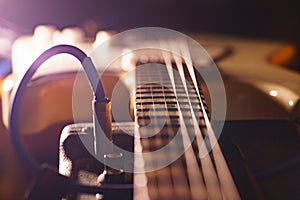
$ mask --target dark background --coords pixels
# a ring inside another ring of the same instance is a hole
[[[258,37],[290,41],[296,44],[300,45],[300,3],[296,0],[275,1],[269,0],[186,0],[184,1],[174,0],[90,0],[0,0],[0,18],[8,21],[25,29],[22,30],[32,31],[33,27],[42,23],[51,23],[55,24],[60,28],[75,25],[82,25],[87,20],[91,19],[96,21],[104,28],[118,30],[122,30],[136,27],[149,26],[156,26],[182,30],[188,30],[213,33]]]

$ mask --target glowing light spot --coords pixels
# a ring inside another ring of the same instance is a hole
[[[134,78],[130,76],[126,76],[124,79],[125,84],[131,86],[132,86],[136,83],[135,82]]]
[[[61,37],[61,32],[59,30],[55,30],[57,31],[54,31],[53,36],[53,43],[56,44],[62,44],[64,41],[62,35]]]
[[[126,50],[125,48],[122,52],[123,55],[122,60],[122,70],[127,71],[131,70],[134,66],[133,65],[133,54],[131,50],[126,48]]]
[[[74,44],[80,42],[82,42],[84,37],[84,32],[81,28],[75,27],[71,27],[73,28],[66,28],[61,32],[61,36],[62,36],[65,43],[70,44]]]
[[[270,96],[276,97],[278,95],[278,91],[276,90],[270,90],[269,95],[270,93]]]
[[[12,80],[6,79],[5,80],[3,83],[2,87],[4,91],[8,91],[12,90],[13,86],[14,86],[14,82]]]
[[[96,196],[95,196],[97,200],[99,200],[103,199],[103,195],[102,195],[98,193],[97,192]]]
[[[96,36],[96,39],[94,43],[93,42],[93,47],[96,48],[101,44],[110,38],[110,34],[108,32],[104,31],[99,31]]]
[[[46,44],[51,43],[53,38],[53,33],[55,32],[56,28],[55,26],[47,25],[40,25],[36,27],[34,31],[34,41],[36,42],[35,45],[39,45],[41,47]]]
[[[291,100],[287,103],[291,106],[295,105],[293,104],[295,103]]]

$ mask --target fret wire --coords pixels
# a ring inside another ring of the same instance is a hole
[[[154,122],[154,126],[156,126],[156,130],[159,130],[161,127],[158,126],[158,120],[156,116],[156,108],[157,106],[155,105],[161,105],[161,102],[154,101],[154,95],[152,91],[153,91],[153,87],[151,87],[151,95],[153,107],[153,111],[154,115],[153,116],[149,116],[152,118],[150,123],[153,123]],[[151,65],[151,74],[148,75],[148,76],[149,83],[153,84],[151,83],[158,84],[156,83],[157,81],[155,76],[151,76],[152,72],[153,74],[152,70],[157,71],[159,72],[160,70],[156,65],[152,66],[155,67],[156,70],[153,69]],[[156,86],[159,87],[161,86]],[[156,134],[158,134],[157,132]],[[153,122],[152,121],[153,119]]]
[[[145,119],[147,111],[152,111],[155,115],[151,117],[155,131],[159,126],[158,120],[161,116],[162,120],[164,111],[168,113],[165,117],[169,117],[169,106],[173,104],[171,100],[175,98],[177,107],[171,108],[178,111],[181,134],[184,139],[185,146],[190,141],[188,128],[190,125],[185,123],[184,116],[182,111],[191,111],[192,122],[196,138],[197,146],[200,147],[198,154],[202,167],[203,175],[198,167],[197,159],[194,153],[192,146],[188,148],[184,155],[187,167],[188,179],[190,183],[196,181],[190,189],[193,197],[199,199],[199,188],[194,186],[198,186],[206,192],[201,192],[207,194],[209,198],[239,199],[239,195],[236,188],[229,170],[220,148],[214,134],[206,111],[207,107],[203,101],[204,99],[201,90],[198,86],[193,66],[192,67],[190,59],[185,60],[186,68],[193,84],[192,87],[187,87],[186,81],[187,81],[182,61],[179,57],[174,57],[175,63],[180,75],[180,79],[183,84],[179,86],[175,82],[175,78],[172,66],[172,59],[162,52],[165,61],[167,74],[170,80],[164,80],[163,74],[161,70],[156,68],[155,73],[147,69],[145,74],[137,77],[139,85],[135,91],[140,95],[135,98],[135,112],[139,112],[139,114],[135,114],[137,120],[139,116],[144,117]],[[214,148],[212,149],[213,159],[208,156],[202,157],[202,152],[208,153],[207,145],[204,141],[201,133],[202,132],[202,120],[206,125],[209,144],[215,144]],[[188,51],[181,46],[180,49],[185,58],[189,56]],[[165,89],[165,85],[173,88],[173,92]],[[178,102],[185,99],[184,93],[185,92],[188,102]],[[146,143],[150,146],[147,138],[142,140],[142,143]],[[143,81],[148,81],[150,80],[149,85],[143,85]],[[152,81],[160,82],[160,85],[151,84]],[[154,105],[161,105],[164,104],[164,109],[163,109]],[[217,160],[215,168],[212,163],[216,158]],[[195,180],[195,171],[200,179]],[[196,93],[190,96],[188,91]],[[196,110],[201,114],[196,116],[195,112]],[[170,96],[170,94],[175,94],[175,97]],[[150,96],[146,96],[145,94],[149,94],[150,90]],[[167,131],[169,137],[171,132]],[[199,182],[202,181],[203,188]],[[163,114],[158,115],[161,111]],[[159,75],[157,79],[157,71]],[[174,122],[170,122],[171,126]],[[216,195],[216,187],[218,191]],[[150,110],[152,105],[153,110]],[[205,180],[205,187],[203,180]],[[160,139],[159,137],[154,140]],[[172,115],[170,117],[176,117]],[[198,122],[198,116],[200,121]]]
[[[143,70],[143,74],[144,72],[147,76],[147,80],[145,78],[141,79],[140,80],[139,84],[142,86],[140,86],[141,90],[144,86],[145,82],[142,82],[148,80],[149,85],[146,89],[146,91],[148,94],[150,90],[150,101],[152,98],[152,103],[149,105],[151,105],[148,110],[152,111],[152,112],[156,113],[156,107],[155,105],[153,96],[154,96],[153,90],[152,81],[149,71],[150,70],[146,67],[145,71]],[[151,125],[157,126],[157,120],[155,116],[151,116],[151,120],[154,120],[151,122]],[[142,139],[141,137],[140,140],[145,147],[145,142],[149,147],[149,140],[148,138]],[[145,165],[151,165],[155,164],[155,160],[153,161],[147,161],[146,160]],[[160,184],[161,183],[157,180],[151,180],[153,179],[149,180],[156,183],[156,184]],[[146,124],[146,132],[147,132],[149,124]],[[159,187],[157,187],[159,185],[156,185],[156,190],[158,191]],[[141,100],[140,103],[140,104],[142,108],[143,104]],[[142,116],[143,115],[146,113],[142,112]],[[151,198],[151,194],[148,193],[148,194]],[[154,127],[155,130],[157,130],[157,128]],[[147,137],[147,135],[142,135],[145,136]],[[140,95],[141,96],[142,96],[141,92]],[[139,129],[141,130],[141,126]],[[153,70],[153,68],[150,69]],[[142,73],[138,74],[139,75]],[[158,172],[153,172],[156,173]],[[143,69],[145,68],[141,68]],[[150,112],[149,114],[151,114]],[[151,110],[152,109],[154,110]]]
[[[160,68],[156,70],[156,75],[158,74],[160,85],[159,87],[161,88],[163,100],[161,100],[159,104],[164,104],[164,109],[161,110],[166,111],[168,111],[168,105],[166,101],[165,88],[164,89],[163,77],[162,68]],[[162,178],[163,177],[159,175],[155,177],[158,177],[157,183],[158,185],[158,190],[165,188],[167,186],[164,184],[168,183],[168,185],[170,185],[172,181],[168,178],[170,180],[165,183],[166,177],[164,177],[164,180],[158,178]],[[170,190],[170,189],[174,188],[172,187],[171,186],[168,191],[172,193],[167,194],[167,198],[168,196],[170,198],[173,193],[174,195],[174,192]],[[149,98],[153,100],[154,103],[154,97],[153,92],[152,94]],[[156,143],[160,141],[161,139],[162,138],[157,138],[153,140],[157,141],[156,142]],[[148,144],[149,146],[149,141],[146,139],[142,141]],[[159,193],[162,195],[166,194],[165,193],[165,191],[163,191]],[[157,173],[165,169],[161,169],[156,172]],[[155,114],[155,118],[157,119],[157,117]],[[159,146],[159,144],[154,145],[157,146]],[[162,117],[167,117],[166,115]],[[157,124],[159,123],[155,123],[155,125]],[[150,88],[152,89],[151,85]],[[156,163],[155,159],[154,162]],[[155,107],[154,109],[156,109]],[[157,113],[156,111],[155,113]],[[167,155],[166,157],[168,157]]]

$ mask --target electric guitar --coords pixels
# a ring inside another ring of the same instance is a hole
[[[113,124],[114,139],[116,146],[133,153],[133,155],[125,156],[125,166],[120,167],[120,172],[116,181],[123,180],[125,185],[131,185],[120,189],[118,193],[113,190],[104,194],[104,198],[112,197],[112,199],[120,197],[139,199],[211,199],[236,199],[245,198],[250,196],[254,198],[260,197],[260,193],[254,184],[253,188],[245,192],[242,188],[237,175],[231,170],[229,162],[218,141],[218,136],[215,132],[210,120],[212,110],[209,95],[206,87],[197,71],[197,66],[192,66],[187,62],[181,62],[176,59],[159,59],[152,63],[149,57],[144,60],[138,60],[145,65],[137,66],[134,76],[134,85],[129,81],[126,86],[126,77],[124,82],[130,98],[127,105],[132,109],[130,115],[133,119],[133,123],[127,121]],[[75,124],[65,128],[61,138],[60,172],[84,183],[96,185],[101,184],[97,180],[98,173],[104,168],[87,153],[80,141],[75,148],[67,142],[74,137],[87,137],[87,143],[93,143],[90,124]],[[58,75],[42,76],[35,79],[28,87],[32,89],[27,94],[27,98],[31,98],[30,92],[36,93],[42,91],[43,85],[53,81],[58,83],[61,77],[69,81],[63,81],[62,91],[67,91],[66,96],[72,96],[70,89],[78,80],[82,81],[79,74],[67,73]],[[103,79],[115,86],[122,77],[123,72],[113,76],[109,72]],[[44,122],[38,124],[34,132],[38,132],[49,125],[47,118],[40,117]],[[244,184],[253,183],[253,179],[246,166],[243,174],[249,174],[248,178],[241,180]],[[60,122],[70,120],[69,112],[58,117]],[[76,119],[81,118],[89,122],[89,109]],[[291,86],[293,102],[297,100],[297,88]],[[299,76],[288,72],[283,72],[289,77],[295,77]],[[42,105],[41,110],[37,109],[43,115],[44,109],[52,109]],[[57,91],[53,89],[47,95],[53,96]],[[223,65],[225,73],[229,73],[230,69]],[[23,114],[28,112],[28,107],[23,107]],[[68,198],[77,198],[77,194],[73,194]],[[233,75],[241,72],[232,70]],[[112,89],[108,96],[113,97]],[[75,154],[78,149],[82,153]],[[116,78],[111,83],[111,77]],[[70,109],[70,104],[67,104],[67,109]],[[106,90],[110,85],[106,83]],[[252,79],[250,75],[245,78]],[[79,87],[84,88],[84,83]],[[280,69],[276,73],[284,71]],[[225,52],[230,53],[227,48]],[[267,67],[265,71],[271,69]]]
[[[233,176],[222,151],[210,120],[210,109],[205,100],[205,96],[202,87],[207,89],[199,73],[194,67],[183,62],[176,57],[172,59],[166,56],[163,63],[146,62],[137,64],[133,72],[122,78],[124,86],[115,85],[116,94],[112,94],[112,99],[119,99],[113,95],[120,95],[121,101],[125,101],[124,107],[129,106],[132,110],[130,117],[127,122],[124,117],[119,117],[118,113],[114,115],[116,121],[120,118],[125,121],[113,123],[113,139],[115,146],[112,155],[119,155],[118,169],[112,170],[104,184],[123,184],[124,188],[117,191],[107,191],[103,193],[104,199],[224,199],[259,198],[261,194],[253,178],[241,158],[237,159],[241,169],[245,176],[240,180],[237,174]],[[69,176],[82,183],[102,186],[98,176],[103,167],[91,155],[94,147],[93,128],[91,124],[78,123],[66,127],[62,134],[60,142],[60,156],[59,169],[60,173]],[[88,196],[81,194],[73,194],[68,198],[88,198],[92,199],[96,196]],[[252,186],[246,189],[236,184],[236,181],[245,183]],[[127,97],[117,88],[126,89],[129,101],[126,101]],[[121,112],[121,108],[114,113]],[[134,82],[134,87],[129,83]],[[113,105],[118,105],[113,100]],[[106,161],[106,163],[117,161]],[[237,154],[232,152],[228,154]]]

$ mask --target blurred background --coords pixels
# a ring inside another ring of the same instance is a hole
[[[164,0],[160,1],[156,0],[147,1],[133,0],[122,1],[116,0],[52,0],[0,0],[0,18],[14,25],[22,30],[31,32],[36,25],[43,23],[55,24],[60,28],[72,25],[83,25],[90,20],[94,20],[102,28],[118,30],[144,26],[157,26],[183,30],[184,29],[212,33],[240,35],[286,40],[300,44],[300,11],[299,13],[300,2],[295,0],[278,1],[266,0],[247,0],[243,1],[235,0],[212,0],[208,1],[198,0]]]
[[[130,0],[125,1],[115,0],[106,1],[104,0],[60,0],[49,1],[47,0],[0,0],[0,26],[14,29],[17,34],[31,34],[34,28],[40,24],[54,24],[60,29],[71,26],[81,26],[91,30],[91,37],[95,32],[92,30],[106,29],[119,31],[138,27],[149,26],[164,27],[182,31],[184,30],[225,35],[242,36],[283,41],[290,42],[298,47],[300,44],[300,13],[298,10],[300,6],[300,2],[295,0],[278,1],[266,0],[247,0],[243,1],[235,0],[212,0],[208,1],[198,0],[188,0],[184,1],[176,0],[165,0],[161,1],[155,0],[148,1]],[[298,70],[300,61],[298,55],[291,67]]]
[[[183,1],[177,0],[104,0],[0,0],[0,68],[0,74],[8,74],[10,69],[2,67],[8,66],[9,59],[1,60],[1,56],[5,55],[10,58],[9,49],[12,42],[19,36],[32,33],[35,27],[40,24],[52,24],[61,29],[72,26],[80,26],[84,28],[89,36],[94,36],[97,30],[104,29],[118,31],[139,27],[149,26],[162,27],[183,31],[187,31],[235,36],[240,37],[248,37],[260,39],[275,40],[287,42],[292,44],[296,47],[300,48],[300,1],[294,0],[287,0],[283,1],[273,0],[187,0]],[[0,172],[0,199],[19,199],[24,190],[26,184],[27,178],[22,171],[21,163],[18,163],[10,146],[7,132],[3,125],[0,116]],[[298,51],[294,59],[290,66],[291,69],[300,70],[300,65],[299,52]],[[2,38],[9,38],[10,43],[1,39]],[[36,143],[43,141],[43,137],[41,136]],[[7,45],[8,52],[2,52]]]

